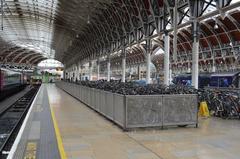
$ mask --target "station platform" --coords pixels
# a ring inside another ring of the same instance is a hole
[[[61,158],[78,159],[227,159],[238,159],[240,155],[240,138],[239,134],[240,130],[240,124],[238,120],[225,120],[214,118],[200,119],[200,123],[199,128],[170,128],[163,130],[156,130],[148,129],[125,132],[121,129],[79,101],[55,86],[54,84],[43,84],[32,105],[23,130],[17,138],[19,144],[15,144],[9,156],[15,159],[36,159],[57,159]]]

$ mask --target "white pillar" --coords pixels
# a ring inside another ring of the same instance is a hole
[[[127,57],[123,56],[122,61],[122,82],[126,83],[125,82],[126,74],[126,58]]]
[[[198,30],[197,28],[198,26],[197,21],[194,21],[193,26],[194,34],[193,39],[194,37],[193,42],[192,58],[192,86],[197,89],[198,89],[198,84],[199,64],[198,65],[199,57],[199,40],[197,30]]]
[[[213,65],[212,70],[213,73],[217,72],[216,71],[216,67],[217,66]]]
[[[78,67],[78,79],[80,82],[81,78],[80,80],[81,68],[81,64],[79,62]]]
[[[212,72],[216,72],[216,67],[215,64],[216,66],[215,57],[215,53],[213,53],[213,61]]]
[[[101,62],[97,61],[97,80],[100,80],[100,63]]]
[[[92,81],[92,62],[90,60],[89,65],[89,81]]]
[[[72,75],[72,67],[70,67],[69,70],[69,78],[71,81]]]
[[[138,80],[141,80],[141,68],[139,63],[137,66],[138,78]]]
[[[110,62],[110,58],[109,57],[107,64],[107,81],[110,81],[111,77],[111,70],[110,66],[111,66]]]
[[[83,72],[83,67],[84,66],[80,65],[81,70],[80,71],[80,80],[85,80],[82,78]]]
[[[178,0],[175,0],[174,12],[173,19],[173,36],[174,34],[173,41],[173,61],[176,62],[177,60],[177,36],[178,28],[177,30],[178,20],[178,9],[177,11],[178,7]]]
[[[66,71],[66,79],[69,79],[69,72],[67,68]]]
[[[151,65],[151,57],[150,53],[147,52],[146,57],[147,66],[146,69],[147,67],[146,74],[146,83],[149,84],[150,84],[151,80],[150,78],[151,72],[150,63]]]
[[[170,64],[170,60],[169,56],[170,48],[170,42],[168,33],[166,33],[164,39],[164,84],[168,86],[169,84],[170,73],[169,75],[170,68],[169,66]]]
[[[75,81],[79,80],[78,79],[78,65],[76,63],[75,70]]]

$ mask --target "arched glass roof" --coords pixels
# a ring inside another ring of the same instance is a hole
[[[77,61],[87,60],[105,56],[111,53],[119,52],[123,46],[132,49],[127,49],[128,63],[140,63],[144,61],[144,57],[143,53],[146,48],[144,41],[147,38],[152,38],[154,42],[152,50],[162,46],[162,36],[164,29],[164,25],[163,20],[167,21],[166,24],[170,30],[172,27],[172,12],[169,8],[174,4],[174,0],[3,0],[3,14],[0,15],[0,20],[3,28],[0,32],[0,50],[1,48],[0,57],[2,63],[25,63],[35,65],[41,61],[50,58],[55,58],[60,61],[67,64],[75,63]],[[239,5],[235,5],[235,7],[228,10],[234,10],[238,13],[227,13],[225,20],[220,19],[222,8],[235,4],[239,4],[240,0],[202,0],[201,7],[198,17],[205,17],[205,22],[201,19],[201,41],[202,47],[214,47],[217,45],[222,46],[228,43],[238,41],[239,31],[240,27],[238,15],[239,11]],[[191,48],[191,28],[187,27],[192,23],[190,21],[192,16],[191,9],[192,1],[186,0],[178,0],[178,13],[179,17],[178,25],[183,27],[178,34],[178,50],[182,52],[188,52]],[[211,30],[215,25],[212,21],[217,20],[218,31]],[[114,61],[118,61],[120,57],[116,56]],[[163,5],[167,6],[165,11]],[[209,15],[214,12],[213,16]]]

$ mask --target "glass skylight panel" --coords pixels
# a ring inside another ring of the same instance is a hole
[[[5,40],[14,44],[22,47],[30,44],[33,46],[28,46],[29,48],[34,50],[40,52],[45,55],[52,56],[52,52],[51,45],[52,41],[53,25],[52,20],[56,14],[57,4],[57,0],[18,0],[17,2],[13,0],[5,0],[4,4],[5,13],[4,22],[4,31],[0,33],[0,36],[4,37]],[[19,18],[19,13],[21,15]]]

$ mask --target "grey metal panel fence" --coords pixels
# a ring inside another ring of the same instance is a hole
[[[92,92],[91,95],[91,99],[90,99],[92,104],[92,108],[95,109],[96,107],[96,98],[95,100],[96,96],[96,91],[94,90],[97,90],[92,88],[91,91]]]
[[[88,91],[87,98],[88,104],[91,108],[92,107],[92,103],[90,102],[92,102],[91,97],[92,99],[92,94],[91,89],[93,88],[88,88],[87,86]]]
[[[125,115],[126,110],[125,105],[126,107],[125,102],[125,96],[118,94],[113,94],[114,104],[114,111],[113,118],[114,122],[121,126],[121,127],[125,128],[125,119],[126,119]]]
[[[113,93],[109,92],[106,92],[105,96],[106,100],[105,99],[106,103],[106,112],[105,112],[107,117],[112,120],[113,120],[113,115],[114,113],[113,112],[114,108],[113,110],[114,104],[113,97]]]
[[[70,85],[69,93],[72,94],[73,94],[73,85]]]
[[[77,85],[74,86],[73,84],[74,97],[77,97]]]
[[[100,104],[101,101],[100,99],[101,97],[100,98],[101,91],[99,90],[95,90],[96,92],[96,109],[99,113],[100,109],[101,102]]]
[[[87,89],[84,85],[84,92],[83,90],[84,94],[84,103],[88,105],[87,100]]]
[[[93,101],[94,101],[94,89],[93,88],[89,88],[89,95],[88,99],[89,105],[90,107],[94,108],[94,104],[95,105]]]
[[[86,95],[85,93],[86,103],[88,105],[90,105],[89,100],[90,97],[89,96],[90,92],[89,94],[90,91],[88,87],[85,87]]]
[[[143,95],[139,96],[126,96],[126,127],[129,128],[141,127],[145,127],[162,126],[162,106],[163,108],[162,101],[162,97],[161,95],[155,96],[150,96]]]
[[[90,107],[92,107],[91,104],[91,99],[90,101],[91,95],[91,88],[87,87],[86,86],[87,90],[87,102]]]
[[[76,88],[78,88],[78,99],[81,100],[81,92],[80,85]]]
[[[71,88],[69,91],[72,96],[74,92],[73,91],[73,87],[74,89],[73,85],[70,85],[70,89]]]
[[[106,108],[107,108],[106,104],[106,100],[107,92],[103,91],[102,91],[101,95],[102,93],[102,98],[101,103],[102,101],[101,106],[101,113],[103,113],[106,117],[106,112],[107,112]]]
[[[73,96],[75,96],[75,88],[73,84],[72,87],[71,91]]]
[[[88,106],[89,105],[88,100],[88,92],[89,92],[87,87],[84,87],[85,91],[85,102]]]
[[[83,86],[80,86],[81,91],[80,98],[83,103],[84,101],[83,102],[84,99],[84,93]]]
[[[75,97],[78,96],[80,101],[90,106],[94,109],[113,121],[124,129],[142,127],[152,127],[161,126],[178,125],[182,125],[197,124],[198,122],[197,116],[198,110],[197,95],[169,95],[131,96],[126,96],[92,88],[87,87],[64,82],[60,82],[55,84],[56,85]]]
[[[105,102],[105,98],[104,91],[100,91],[99,96],[100,94],[99,99],[100,104],[99,107],[99,112],[102,113],[103,113],[103,109]]]
[[[163,125],[165,126],[174,125],[197,124],[198,105],[197,100],[197,95],[164,95],[163,98]]]

